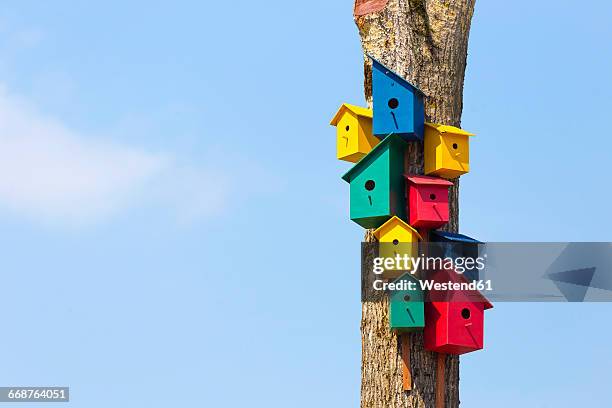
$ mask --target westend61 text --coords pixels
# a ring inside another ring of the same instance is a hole
[[[446,282],[439,282],[432,280],[420,280],[418,283],[421,290],[428,291],[434,290],[439,291],[493,291],[491,280],[483,280],[468,282],[454,282],[450,281]],[[386,282],[382,280],[374,280],[373,284],[374,290],[387,291],[412,291],[417,289],[417,283],[413,281]]]

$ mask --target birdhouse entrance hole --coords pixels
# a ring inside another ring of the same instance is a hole
[[[436,200],[436,195],[432,193],[431,195],[430,193],[430,199],[432,200]]]
[[[374,180],[367,180],[365,184],[365,187],[367,191],[371,191],[375,188],[375,184]]]
[[[461,312],[461,316],[466,320],[470,318],[471,314],[470,310],[467,308],[463,308]]]
[[[452,147],[454,148],[452,149],[456,149],[454,150],[458,149],[458,144],[457,143],[453,143]]]
[[[394,109],[395,109],[399,106],[399,102],[398,99],[394,98],[390,98],[392,99],[389,99],[388,104],[389,108]]]

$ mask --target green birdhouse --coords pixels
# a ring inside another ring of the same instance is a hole
[[[417,279],[408,272],[393,282],[396,286],[396,290],[391,290],[389,294],[390,304],[390,308],[389,312],[390,328],[398,332],[405,332],[420,331],[425,327],[424,306],[424,295],[419,282]]]
[[[377,145],[341,178],[350,183],[350,219],[365,228],[377,228],[394,215],[404,219],[406,210],[405,197],[403,156],[406,143],[399,135],[391,134]]]

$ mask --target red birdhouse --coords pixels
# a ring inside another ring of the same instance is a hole
[[[406,189],[409,219],[409,224],[416,228],[434,229],[446,224],[449,220],[449,208],[448,189],[453,183],[440,178],[424,176],[411,176],[405,175],[407,182]]]
[[[491,303],[477,290],[439,290],[431,289],[429,293],[429,300],[425,305],[425,320],[424,341],[426,350],[442,353],[458,355],[482,349],[484,345],[484,311],[493,307]],[[435,273],[427,278],[437,283],[468,284],[469,280],[452,270],[446,270]]]

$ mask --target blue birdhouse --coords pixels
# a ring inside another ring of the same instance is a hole
[[[433,230],[430,235],[429,252],[431,256],[444,258],[448,257],[456,260],[459,258],[471,258],[475,260],[479,257],[480,249],[484,244],[481,242],[465,235],[441,231]],[[479,269],[475,266],[471,268],[465,268],[463,275],[470,281],[479,280],[480,276]]]
[[[422,91],[371,57],[373,63],[372,76],[373,110],[373,134],[382,139],[389,134],[393,133],[398,135],[407,141],[423,140],[425,116],[424,107],[424,95]]]

